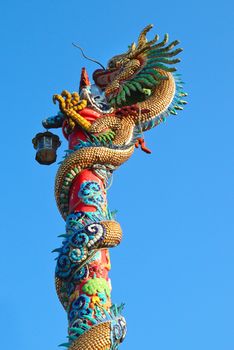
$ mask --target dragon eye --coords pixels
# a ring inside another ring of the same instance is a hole
[[[121,61],[117,61],[115,64],[116,68],[122,67],[121,66],[123,63],[123,61],[119,60]]]
[[[116,67],[116,65],[114,61],[109,61],[108,64],[108,68],[112,69]]]

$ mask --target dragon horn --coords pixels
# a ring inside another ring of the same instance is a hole
[[[139,53],[143,51],[144,51],[144,49],[150,48],[153,44],[159,40],[159,36],[157,34],[152,40],[148,42],[146,36],[146,35],[153,27],[153,25],[151,24],[147,26],[142,30],[142,31],[139,36],[137,46],[138,51],[139,49]]]
[[[150,24],[144,28],[141,32],[138,39],[137,47],[140,48],[146,44],[147,40],[146,35],[153,27],[153,26],[154,25]]]

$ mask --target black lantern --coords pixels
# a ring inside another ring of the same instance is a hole
[[[34,147],[37,151],[35,159],[41,164],[45,165],[49,165],[55,162],[57,157],[56,151],[57,149],[61,144],[59,137],[50,132],[47,131],[43,133],[39,133],[33,138],[32,142],[34,146]]]

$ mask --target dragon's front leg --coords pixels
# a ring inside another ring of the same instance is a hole
[[[71,131],[73,130],[76,125],[88,132],[90,130],[91,124],[91,123],[81,116],[78,112],[85,108],[87,105],[87,101],[85,100],[80,100],[79,94],[76,92],[72,93],[72,94],[66,90],[65,90],[60,94],[62,95],[56,94],[53,97],[53,101],[54,103],[58,102],[59,104],[60,110],[65,116],[68,121],[68,124]]]

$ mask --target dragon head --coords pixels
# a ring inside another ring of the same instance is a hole
[[[157,87],[163,79],[168,79],[165,75],[164,76],[161,71],[172,72],[177,69],[169,66],[181,61],[179,58],[173,59],[173,56],[175,56],[183,50],[180,48],[174,50],[174,47],[179,44],[179,41],[174,41],[167,45],[169,37],[165,34],[164,39],[158,43],[159,38],[158,34],[150,41],[147,40],[146,35],[154,25],[149,25],[143,29],[139,36],[137,43],[132,43],[129,47],[128,52],[114,56],[109,61],[106,69],[99,69],[94,72],[93,78],[97,86],[99,86],[105,93],[108,102],[114,107],[121,107],[143,101],[147,99]]]

